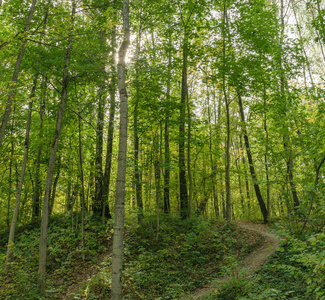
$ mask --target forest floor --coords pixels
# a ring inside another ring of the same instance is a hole
[[[250,222],[241,220],[242,221],[235,221],[241,231],[244,231],[246,239],[251,240],[247,242],[254,246],[261,243],[261,236],[263,240],[262,244],[247,256],[232,270],[232,274],[240,274],[243,270],[248,278],[253,272],[260,268],[270,255],[274,253],[276,248],[280,246],[280,243],[276,235],[268,231],[270,227],[263,224],[254,224]],[[71,299],[71,296],[77,293],[89,280],[93,276],[98,273],[108,253],[98,255],[96,259],[97,263],[83,270],[83,272],[78,275],[75,281],[68,289],[66,295],[61,298],[64,299]],[[232,277],[230,274],[226,276],[222,277],[189,295],[187,295],[181,298],[182,300],[191,299],[198,299],[212,292],[217,292],[219,285],[230,281]],[[258,238],[259,242],[256,242]]]
[[[158,233],[154,218],[146,218],[141,226],[133,226],[133,219],[127,221],[125,238],[123,292],[126,299],[138,300],[173,299],[232,300],[237,299],[248,300],[325,299],[325,231],[325,221],[314,222],[303,234],[296,234],[298,226],[292,220],[274,223],[274,230],[281,239],[269,231],[269,226],[243,221],[226,222],[194,217],[184,220],[171,216],[165,216],[161,220]],[[40,229],[36,226],[30,226],[17,231],[14,261],[9,272],[3,271],[3,258],[6,253],[7,231],[0,232],[0,299],[48,300],[77,299],[110,299],[112,234],[113,230],[111,223],[102,225],[102,221],[88,216],[85,231],[87,246],[85,250],[85,261],[81,257],[80,231],[72,221],[70,213],[52,217],[49,228],[48,265],[48,278],[46,294],[40,292],[37,285],[38,249]]]
[[[217,279],[208,285],[203,288],[199,289],[190,295],[184,296],[181,300],[192,299],[199,299],[204,296],[212,292],[218,292],[218,288],[220,285],[231,281],[232,277],[244,272],[247,277],[251,276],[256,270],[260,268],[267,259],[270,256],[274,253],[277,247],[280,247],[280,241],[276,235],[268,231],[271,228],[267,225],[261,224],[254,224],[247,221],[235,221],[241,229],[252,232],[257,233],[264,238],[264,243],[250,254],[232,271],[232,275],[227,275],[223,277]]]

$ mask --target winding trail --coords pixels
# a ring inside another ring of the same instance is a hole
[[[276,235],[270,232],[268,232],[269,226],[261,224],[253,224],[246,221],[236,221],[239,227],[245,230],[256,232],[264,237],[265,241],[262,246],[261,246],[255,250],[242,261],[235,270],[234,274],[238,274],[244,268],[248,277],[252,275],[254,271],[255,271],[261,267],[270,255],[274,254],[276,247],[280,247],[280,242]],[[229,275],[221,278],[218,278],[217,282],[213,282],[201,289],[197,291],[180,299],[184,300],[195,299],[199,299],[205,295],[217,290],[219,285],[223,283],[228,282],[233,278]]]

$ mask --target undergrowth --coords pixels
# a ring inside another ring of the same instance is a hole
[[[325,300],[325,235],[324,231],[315,231],[311,230],[301,235],[296,232],[291,230],[290,226],[277,224],[276,232],[283,237],[282,246],[278,248],[276,252],[259,270],[253,278],[242,277],[238,279],[233,279],[232,281],[220,286],[218,292],[212,293],[204,298],[205,300],[222,299],[255,300],[259,299],[264,300],[275,300],[288,299],[297,300],[301,299],[316,300]],[[230,294],[232,298],[227,298]]]
[[[132,225],[126,225],[124,252],[123,290],[124,299],[174,299],[195,290],[215,278],[223,271],[225,267],[252,250],[256,245],[246,242],[246,235],[235,227],[224,222],[204,219],[203,217],[193,217],[183,221],[178,217],[162,216],[158,233],[155,219],[144,219],[141,226]],[[82,260],[80,229],[76,229],[75,221],[73,227],[69,213],[53,217],[49,225],[48,238],[47,265],[48,278],[46,295],[41,295],[37,288],[37,277],[40,228],[38,226],[28,227],[18,231],[15,241],[14,255],[10,273],[4,275],[2,259],[0,267],[0,299],[109,299],[111,279],[111,255],[109,247],[112,234],[112,225],[101,226],[101,221],[97,221],[87,216],[85,224],[85,236],[86,246],[85,253],[86,261]],[[85,283],[82,289],[66,297],[68,287],[74,284],[78,274],[83,272],[90,266],[95,264],[98,269],[98,273]],[[0,234],[0,252],[1,258],[5,257],[8,234]],[[96,259],[100,253],[107,253],[106,259],[99,264]]]
[[[225,265],[229,265],[234,260],[238,258],[238,254],[243,255],[251,250],[254,246],[246,244],[244,235],[231,225],[213,220],[207,220],[201,217],[193,217],[183,221],[177,217],[170,217],[166,216],[161,219],[158,236],[155,219],[145,219],[140,227],[130,227],[125,238],[124,254],[123,289],[124,299],[174,299],[195,290],[210,281],[221,273]],[[92,287],[92,281],[84,293],[84,297],[88,299],[105,299],[98,296]],[[109,280],[110,274],[110,268],[109,264],[102,268],[100,279],[103,284]],[[94,281],[99,292],[104,291],[98,285],[99,277],[95,276]]]
[[[66,289],[71,283],[80,270],[86,266],[96,262],[96,255],[107,251],[109,244],[108,240],[111,234],[108,227],[101,226],[101,221],[89,217],[86,219],[85,232],[85,261],[82,260],[81,237],[80,228],[76,228],[76,223],[72,225],[70,212],[62,215],[57,215],[51,218],[48,229],[47,270],[48,279],[47,282],[47,290],[45,295],[41,295],[37,287],[37,280],[39,245],[40,229],[37,225],[25,227],[24,230],[18,230],[15,238],[13,256],[9,274],[4,273],[4,265],[8,235],[5,231],[0,234],[0,299],[62,299],[60,294],[64,294]]]

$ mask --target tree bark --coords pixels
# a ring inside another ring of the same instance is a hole
[[[43,204],[43,208],[41,228],[40,242],[39,255],[39,263],[38,274],[39,286],[42,292],[46,291],[45,290],[46,278],[46,253],[47,247],[46,243],[47,239],[48,222],[49,214],[49,199],[52,183],[56,156],[62,124],[65,106],[67,100],[68,80],[68,72],[72,47],[73,36],[72,33],[73,29],[71,27],[69,34],[67,49],[65,57],[65,64],[63,72],[62,88],[61,97],[61,102],[59,108],[55,131],[50,154],[44,198]],[[73,25],[75,15],[76,7],[76,2],[72,0],[72,4],[71,21]]]
[[[118,75],[118,86],[120,97],[120,123],[119,142],[118,165],[116,187],[115,213],[113,243],[112,266],[112,271],[111,300],[122,300],[122,279],[123,257],[124,222],[125,186],[126,171],[127,139],[128,109],[128,99],[125,76],[125,59],[127,50],[130,43],[129,14],[129,0],[123,0],[123,25],[124,35],[122,43],[119,50]]]
[[[192,209],[193,201],[193,184],[191,168],[191,116],[189,98],[187,92],[187,107],[188,125],[188,129],[187,140],[188,138],[187,145],[187,164],[188,182],[189,186],[188,193],[189,216],[192,216],[193,212],[193,207]]]
[[[185,109],[186,101],[188,93],[187,88],[187,56],[188,58],[187,49],[187,44],[188,34],[185,29],[183,45],[183,59],[182,82],[182,87],[180,107],[180,114],[179,137],[179,170],[180,204],[180,214],[182,219],[186,219],[189,215],[189,202],[188,197],[186,177],[185,154]]]
[[[35,180],[33,197],[32,204],[32,215],[31,222],[33,223],[37,221],[35,220],[38,220],[40,216],[40,198],[41,194],[40,177],[39,175],[40,171],[41,159],[42,147],[42,143],[41,143],[38,148],[37,156],[36,161]],[[40,115],[39,136],[40,142],[43,138],[43,118],[45,111],[45,91],[47,87],[47,79],[46,77],[42,79],[42,85],[43,93],[42,98],[40,104],[39,117]]]
[[[94,215],[98,216],[102,216],[103,202],[103,166],[102,162],[103,148],[103,139],[104,117],[104,82],[103,82],[99,92],[98,110],[97,117],[96,143],[95,166],[95,194],[93,204],[93,211]]]
[[[51,194],[50,196],[50,200],[49,215],[51,215],[52,214],[55,201],[56,189],[58,181],[60,176],[61,162],[61,155],[60,155],[57,161],[57,172],[54,181]]]
[[[134,109],[133,119],[134,129],[134,175],[136,195],[137,208],[138,224],[140,224],[142,220],[143,216],[142,190],[142,186],[140,178],[139,161],[139,135],[138,130],[139,132],[138,123],[138,108],[140,97],[139,67],[140,69],[139,63],[140,51],[141,51],[140,47],[141,37],[141,23],[140,23],[137,37],[136,54],[136,101]]]
[[[9,186],[8,193],[7,211],[6,224],[7,222],[7,227],[10,228],[10,213],[11,201],[12,183],[12,167],[14,154],[14,150],[15,146],[13,140],[13,138],[10,143],[11,143],[10,152],[9,172],[9,178],[8,182]],[[12,120],[11,131],[11,139],[13,136],[13,131],[14,123],[14,119]]]
[[[156,240],[158,241],[159,236],[159,232],[160,212],[160,171],[159,160],[160,162],[159,153],[159,138],[158,134],[157,134],[154,139],[154,146],[153,144],[154,152],[154,168],[155,178],[156,198],[156,203],[157,221]]]
[[[248,156],[249,167],[256,195],[261,211],[264,220],[264,224],[268,222],[268,212],[266,208],[265,203],[261,194],[254,165],[250,147],[248,135],[246,125],[244,112],[241,95],[237,92],[238,96],[239,112],[241,119],[243,135],[244,135],[244,140],[246,148],[247,158]]]
[[[264,157],[265,169],[266,177],[267,201],[267,206],[268,216],[268,220],[270,220],[270,216],[271,212],[270,207],[270,188],[269,173],[268,158],[269,140],[269,135],[267,125],[267,119],[266,106],[265,95],[264,97],[264,105],[265,109],[264,120],[264,128],[266,140],[265,141],[265,153]]]
[[[226,121],[227,130],[225,155],[226,157],[226,167],[225,165],[226,172],[225,176],[226,194],[226,218],[227,222],[231,222],[231,197],[230,174],[230,114],[229,109],[230,101],[229,101],[226,89],[226,85],[225,74],[223,74],[223,90],[225,102],[226,110],[226,117],[227,123]],[[224,1],[223,24],[224,24],[223,31],[223,66],[225,70],[226,68],[226,36],[227,14],[227,10],[225,1]]]
[[[165,122],[164,143],[165,157],[165,161],[164,184],[164,213],[169,215],[170,211],[170,187],[169,189],[170,181],[170,157],[169,134],[169,123],[170,113],[169,106],[171,90],[170,91],[171,77],[171,49],[172,45],[171,40],[171,35],[169,32],[169,37],[168,44],[170,48],[168,52],[168,73],[167,88],[166,103]]]
[[[27,120],[25,137],[24,146],[24,154],[21,169],[16,196],[15,205],[10,229],[8,243],[6,259],[5,267],[5,271],[8,273],[12,254],[12,248],[14,240],[15,231],[18,218],[20,202],[22,190],[25,174],[26,167],[28,159],[29,147],[29,138],[31,122],[32,109],[33,105],[33,97],[34,99],[36,89],[39,72],[38,71],[38,62],[36,72],[34,78],[33,85],[30,97]]]
[[[78,142],[79,148],[78,146],[79,152],[79,160],[80,170],[81,190],[81,241],[82,255],[82,259],[85,260],[85,245],[84,230],[84,226],[85,206],[85,200],[84,179],[83,163],[82,148],[82,139],[81,134],[82,130],[81,117],[81,112],[79,108],[78,121]]]
[[[103,204],[104,202],[103,211],[103,222],[105,217],[110,219],[111,217],[109,205],[109,194],[111,171],[112,159],[113,149],[114,129],[116,105],[116,101],[115,97],[117,81],[116,64],[115,55],[116,57],[116,28],[114,25],[112,35],[112,52],[110,64],[111,68],[111,82],[109,87],[110,101],[110,108],[108,129],[107,142],[105,169],[103,181]]]

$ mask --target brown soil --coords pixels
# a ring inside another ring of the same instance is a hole
[[[253,224],[246,221],[236,221],[236,222],[240,228],[246,231],[260,234],[264,239],[264,243],[260,247],[255,250],[243,260],[235,270],[233,274],[239,274],[243,268],[248,277],[253,274],[253,272],[260,268],[270,255],[274,253],[276,248],[280,246],[280,243],[277,237],[272,233],[268,232],[269,226],[261,224]],[[182,298],[182,300],[195,299],[199,299],[205,295],[211,292],[218,292],[218,286],[223,283],[231,281],[232,276],[226,276],[218,279],[217,278],[217,282],[213,282],[210,284],[200,289],[193,293]]]

